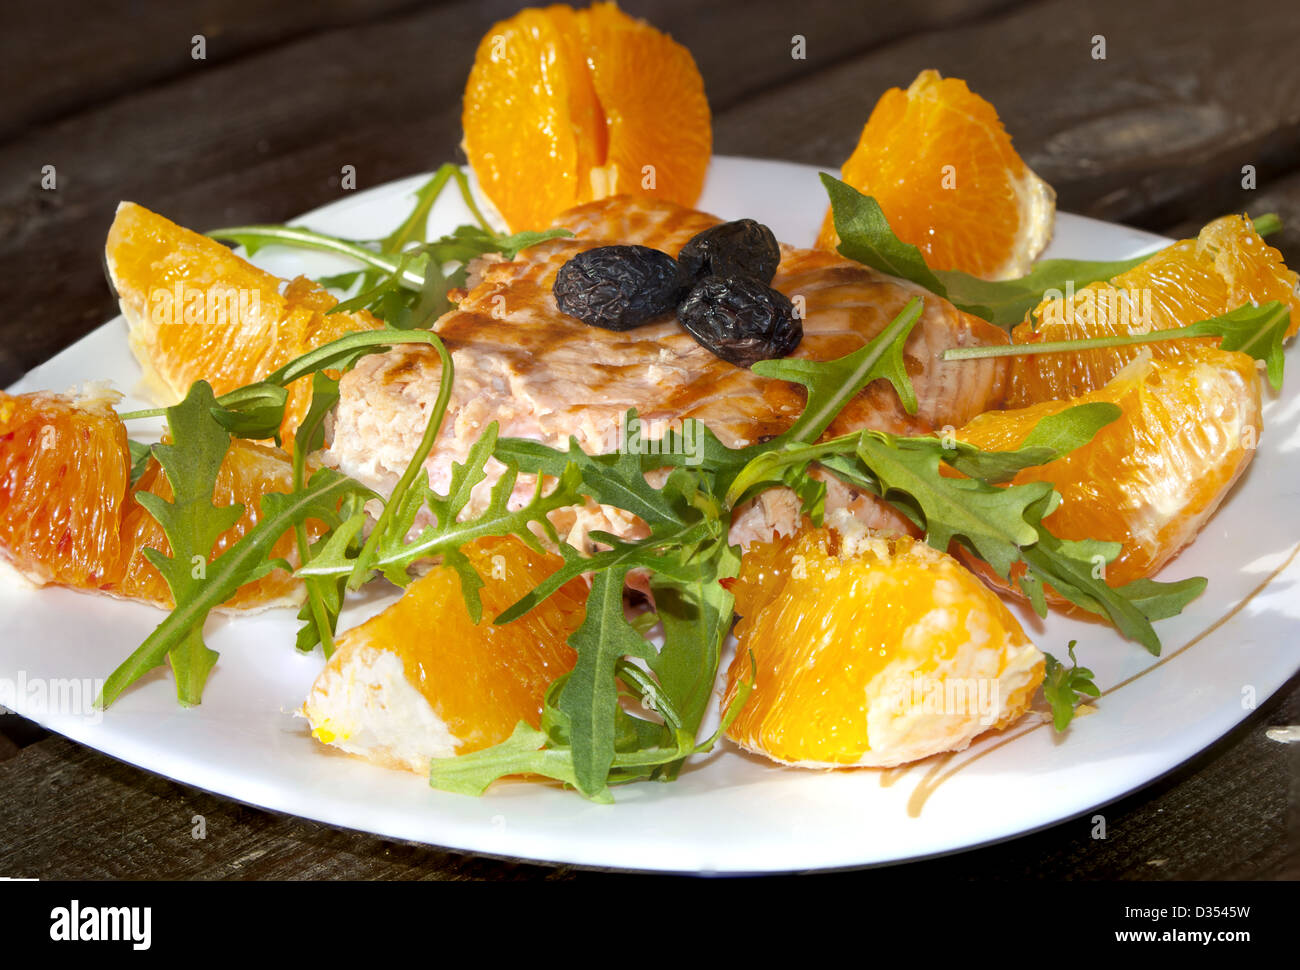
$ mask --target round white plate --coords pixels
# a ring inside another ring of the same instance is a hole
[[[320,655],[301,656],[293,648],[294,615],[288,611],[210,621],[208,643],[222,653],[199,708],[181,709],[166,669],[154,672],[103,715],[78,713],[75,702],[89,706],[100,682],[162,618],[151,608],[58,589],[33,590],[6,576],[0,583],[0,612],[8,632],[0,642],[0,701],[57,732],[150,771],[245,803],[390,837],[503,856],[576,864],[704,873],[778,871],[888,863],[971,847],[1035,830],[1109,802],[1173,769],[1231,729],[1296,672],[1300,527],[1300,380],[1292,376],[1283,395],[1268,400],[1259,454],[1231,497],[1199,538],[1161,577],[1209,576],[1209,590],[1179,617],[1157,624],[1166,649],[1159,662],[1103,625],[1050,616],[1044,624],[1023,611],[1027,631],[1040,647],[1061,657],[1070,638],[1105,692],[1092,715],[1081,717],[1064,737],[1031,718],[956,755],[942,756],[903,769],[814,772],[777,767],[723,745],[671,783],[619,787],[614,806],[592,805],[574,793],[523,781],[503,781],[479,799],[434,791],[417,775],[377,767],[335,752],[311,739],[305,721],[293,716],[322,664]],[[752,217],[769,224],[783,241],[810,244],[827,202],[813,167],[736,158],[716,158],[700,206],[726,218]],[[144,406],[133,395],[139,376],[119,317],[27,375],[14,390],[63,389],[89,379],[111,378],[129,396],[124,406]],[[357,193],[303,218],[314,227],[351,237],[377,238],[402,219],[423,176]],[[1154,248],[1161,239],[1132,229],[1062,214],[1048,255],[1116,259]],[[279,275],[334,273],[344,264],[308,254],[265,249],[254,261]],[[450,190],[433,211],[434,233],[470,220],[460,199]],[[344,615],[344,627],[356,623],[380,604],[359,602]]]

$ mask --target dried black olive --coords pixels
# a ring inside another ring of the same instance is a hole
[[[672,311],[684,293],[676,261],[666,253],[640,245],[618,245],[594,248],[575,255],[560,268],[552,291],[560,310],[590,325],[616,331],[626,331]]]
[[[678,259],[683,275],[692,285],[707,276],[751,276],[765,283],[770,283],[780,262],[780,249],[773,233],[768,227],[751,219],[742,219],[717,225],[696,235],[680,251]]]
[[[747,276],[720,277],[709,276],[700,281],[677,309],[678,319],[697,341],[717,356],[739,366],[748,367],[758,360],[785,357],[797,347],[804,331],[789,298],[758,280]]]

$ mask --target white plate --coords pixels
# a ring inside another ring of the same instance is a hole
[[[1293,375],[1283,396],[1268,401],[1258,459],[1199,539],[1162,577],[1210,576],[1209,590],[1179,617],[1157,625],[1166,650],[1159,663],[1102,625],[1051,616],[1045,624],[1029,617],[1025,628],[1041,648],[1061,656],[1071,638],[1106,693],[1093,716],[1080,717],[1065,738],[1029,721],[963,752],[892,771],[812,772],[780,768],[726,747],[699,761],[673,785],[641,784],[617,789],[615,806],[592,805],[575,794],[527,782],[504,782],[479,799],[432,791],[418,775],[382,769],[327,749],[310,738],[305,721],[292,717],[321,665],[320,655],[301,656],[292,648],[294,620],[289,610],[210,622],[208,642],[222,653],[199,709],[178,708],[169,674],[156,670],[100,718],[41,708],[38,684],[103,679],[162,618],[154,609],[58,589],[32,590],[10,579],[0,582],[0,615],[8,632],[0,644],[0,673],[19,694],[9,706],[64,735],[147,770],[253,805],[392,837],[497,855],[578,864],[692,872],[755,872],[880,864],[958,850],[1032,831],[1107,803],[1167,772],[1228,731],[1295,673],[1300,539],[1300,381]],[[825,195],[811,166],[718,157],[699,206],[725,217],[759,218],[786,241],[809,244],[824,213]],[[15,389],[64,389],[85,379],[111,378],[129,394],[140,377],[117,318],[26,376]],[[303,218],[311,226],[353,237],[379,237],[405,215],[418,177],[359,193]],[[1128,228],[1061,214],[1050,255],[1117,259],[1154,247],[1159,238]],[[334,272],[341,264],[306,254],[266,250],[255,261],[278,274]],[[462,204],[450,191],[433,212],[435,232],[469,220]],[[347,626],[377,607],[361,602],[344,617]]]

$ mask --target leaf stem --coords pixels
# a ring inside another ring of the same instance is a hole
[[[1255,218],[1252,222],[1254,229],[1262,238],[1280,231],[1283,227],[1283,223],[1277,213],[1268,213]]]
[[[424,462],[437,438],[450,398],[454,376],[454,369],[451,355],[440,339],[430,331],[402,331],[403,335],[414,337],[421,334],[437,351],[441,360],[441,378],[438,396],[419,445],[394,489],[385,503],[379,518],[359,553],[349,581],[349,588],[356,590],[369,579],[378,546],[401,506],[404,498],[418,474],[422,473]]]
[[[408,343],[423,343],[433,345],[443,354],[441,341],[431,331],[421,330],[404,331],[386,330],[372,330],[348,334],[304,354],[263,378],[258,384],[273,384],[284,387],[301,378],[335,365],[354,351],[372,347],[378,348]],[[165,416],[168,409],[164,407],[119,413],[119,418],[124,421]],[[238,388],[215,399],[218,406],[227,406],[247,389]]]
[[[944,351],[942,359],[951,360],[1023,356],[1145,344],[1181,339],[1212,337],[1224,338],[1226,332],[1223,325],[1245,312],[1265,314],[1264,320],[1259,323],[1252,322],[1253,329],[1249,338],[1233,341],[1226,349],[1238,349],[1262,359],[1254,350],[1257,343],[1268,338],[1272,328],[1280,325],[1284,317],[1289,318],[1289,308],[1278,300],[1255,307],[1247,304],[1230,313],[1178,327],[1137,334],[1118,334],[1061,341],[953,348]]]
[[[944,361],[1016,356],[1024,356],[1151,343],[1183,338],[1188,336],[1179,329],[1165,330],[1142,334],[1110,335],[1072,340],[1004,345],[951,348],[943,352]]]
[[[292,247],[327,252],[348,257],[389,274],[396,274],[399,269],[399,260],[380,254],[360,243],[301,227],[270,224],[254,224],[212,230],[206,234],[215,239],[234,242],[254,248],[270,244],[279,244]],[[404,284],[417,288],[424,284],[423,277],[405,268],[400,275]]]
[[[328,614],[319,589],[316,583],[303,580],[304,585],[324,655],[328,659],[333,653],[335,647]],[[300,433],[295,444],[292,457],[292,484],[294,493],[303,490],[306,458],[308,446],[324,419],[325,412],[321,412],[311,426]],[[310,548],[305,519],[294,524],[295,539],[301,564],[306,564],[310,557]]]

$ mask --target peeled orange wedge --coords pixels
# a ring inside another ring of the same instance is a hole
[[[463,601],[459,576],[450,567],[438,566],[410,585],[398,601],[377,616],[347,632],[314,685],[302,710],[318,740],[388,766],[427,773],[430,759],[478,750],[505,740],[521,719],[538,728],[545,692],[554,679],[572,669],[577,656],[566,640],[584,620],[587,586],[574,579],[531,612],[508,624],[495,626],[492,620],[562,565],[560,557],[538,555],[516,538],[489,538],[470,543],[462,550],[482,579],[482,622],[473,623]]]
[[[922,70],[906,91],[893,87],[879,99],[862,132],[859,143],[842,168],[842,180],[876,200],[897,237],[921,249],[931,269],[960,270],[992,281],[1023,276],[1051,239],[1055,212],[1055,193],[1017,155],[993,105],[970,90],[965,81]],[[828,210],[818,241],[819,248],[835,250],[840,241]]]
[[[325,314],[338,302],[316,283],[302,277],[286,282],[253,266],[216,241],[179,226],[139,205],[125,201],[119,207],[105,246],[108,271],[127,322],[130,347],[143,368],[146,387],[162,405],[178,402],[196,380],[207,380],[217,396],[256,381],[301,354],[354,331],[378,329],[383,325],[369,313]],[[281,434],[286,445],[310,405],[310,377],[291,384]]]
[[[620,193],[647,194],[691,207],[699,197],[711,154],[711,121],[702,79],[688,50],[645,22],[626,15],[611,1],[580,10],[562,4],[527,9],[493,26],[480,42],[465,90],[463,110],[464,148],[481,189],[513,231],[543,229],[565,208]]]
[[[882,538],[857,530],[844,536],[832,529],[817,529],[749,548],[733,590],[739,615],[737,654],[728,672],[724,708],[751,674],[750,653],[756,667],[755,686],[726,735],[745,749],[786,764],[810,767],[890,766],[965,747],[982,732],[1010,725],[1025,712],[1044,673],[1044,659],[997,596],[951,557],[909,537]]]
[[[168,540],[157,522],[135,499],[142,492],[151,492],[171,502],[172,490],[158,462],[151,457],[137,484],[130,484],[131,462],[124,426],[112,408],[115,397],[103,391],[76,399],[46,392],[18,395],[0,394],[0,552],[22,575],[38,585],[55,584],[139,600],[164,608],[173,605],[170,589],[143,551],[151,546],[169,555]],[[289,492],[292,482],[290,462],[282,451],[235,439],[228,450],[217,478],[214,505],[243,504],[244,516],[219,538],[213,557],[238,540],[257,521],[260,497],[270,491]],[[259,608],[299,601],[302,585],[284,570],[277,570],[243,587],[224,605],[228,608]],[[285,533],[270,555],[296,561],[296,548],[292,534]],[[309,522],[309,536],[319,535]]]
[[[124,558],[120,528],[123,501],[129,490],[131,465],[125,428],[113,409],[114,395],[94,391],[79,400],[47,392],[18,395],[0,394],[0,546],[16,570],[38,585],[54,583],[83,588],[99,588],[121,576]]]
[[[1196,238],[1179,241],[1107,283],[1096,282],[1078,291],[1043,301],[1013,332],[1014,343],[1034,343],[1170,329],[1226,313],[1248,303],[1262,304],[1276,299],[1291,307],[1290,337],[1300,328],[1300,278],[1284,264],[1281,254],[1258,235],[1249,219],[1238,215],[1222,217],[1206,225]],[[1100,388],[1132,360],[1143,354],[1165,357],[1179,356],[1192,342],[1180,340],[1142,345],[1014,357],[1008,405],[1014,407],[1073,396]],[[1211,337],[1196,342],[1213,345]]]
[[[956,432],[957,439],[991,451],[1017,448],[1041,418],[1077,404],[1104,401],[1119,405],[1123,414],[1084,445],[1054,462],[1021,470],[1014,482],[1050,481],[1062,497],[1059,507],[1042,521],[1060,538],[1113,541],[1123,545],[1119,557],[1105,567],[1104,578],[1111,587],[1153,575],[1194,538],[1254,456],[1261,430],[1260,383],[1254,360],[1245,354],[1204,346],[1188,346],[1175,358],[1142,357],[1132,362],[1102,388],[1068,400],[1045,402],[1018,409],[984,413]]]

